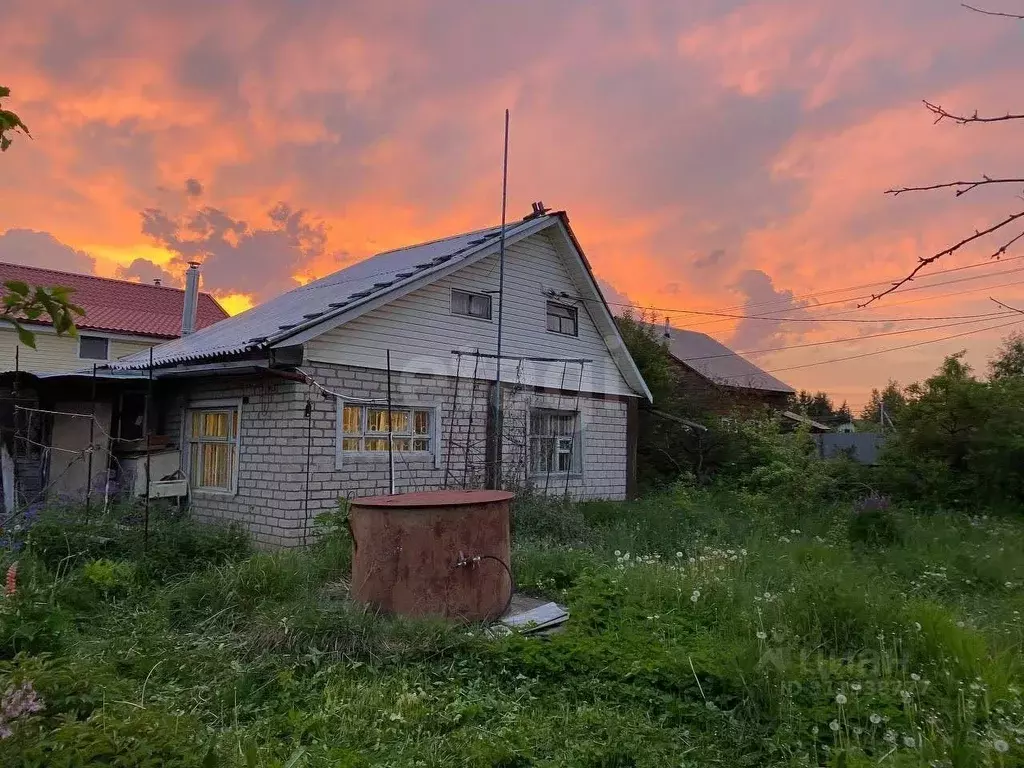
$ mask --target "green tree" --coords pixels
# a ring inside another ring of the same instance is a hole
[[[28,128],[16,113],[5,109],[0,103],[0,151],[6,151],[13,141],[9,135],[20,132],[27,136],[31,137]],[[10,96],[10,88],[5,86],[0,86],[0,99],[6,98]]]
[[[964,360],[965,351],[945,358],[936,375],[906,388],[907,402],[900,414],[898,430],[889,440],[883,453],[882,476],[890,490],[915,500],[925,500],[936,504],[969,507],[979,504],[1018,503],[1024,492],[1024,377],[1009,377],[992,381],[979,380]]]
[[[71,302],[72,290],[64,287],[47,288],[33,287],[22,281],[8,281],[3,284],[5,289],[2,301],[1,318],[15,327],[21,343],[35,349],[35,334],[25,327],[25,323],[32,323],[48,319],[58,335],[77,335],[74,319],[74,315],[83,316],[84,310]]]
[[[1011,377],[1019,377],[1024,376],[1024,333],[1016,331],[1005,337],[996,355],[989,363],[989,373],[991,379],[996,380]]]
[[[898,414],[906,404],[906,398],[903,388],[897,381],[890,379],[884,388],[880,390],[876,388],[872,389],[869,400],[862,410],[860,416],[861,420],[880,423],[883,403],[886,415],[895,422],[898,418]]]

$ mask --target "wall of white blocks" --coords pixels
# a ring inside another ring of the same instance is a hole
[[[168,432],[177,439],[182,411],[192,401],[244,398],[240,418],[237,492],[233,494],[194,492],[190,503],[193,515],[202,520],[240,523],[259,543],[266,546],[298,546],[313,540],[315,516],[336,506],[338,499],[389,493],[389,454],[342,454],[339,464],[337,445],[337,402],[305,384],[284,379],[224,376],[181,383],[183,388],[168,400],[164,416]],[[624,499],[627,482],[627,403],[622,399],[579,396],[513,388],[504,394],[503,486],[580,499]],[[489,382],[416,374],[392,373],[393,404],[431,407],[437,418],[432,458],[410,458],[395,451],[395,491],[400,493],[443,488],[482,487],[486,470],[486,440]],[[531,477],[527,469],[525,431],[531,407],[581,412],[582,472]],[[303,368],[325,388],[352,398],[377,399],[387,396],[385,371],[317,363]],[[304,416],[307,399],[312,402],[312,419]]]

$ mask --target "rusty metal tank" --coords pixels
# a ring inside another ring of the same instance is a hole
[[[377,607],[384,612],[410,616],[440,616],[468,621],[483,621],[499,617],[508,604],[513,588],[510,565],[510,504],[515,494],[503,491],[482,491],[444,490],[354,499],[348,512],[353,540],[352,595],[355,600]]]

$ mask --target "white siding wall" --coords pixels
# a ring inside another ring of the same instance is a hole
[[[79,358],[79,339],[75,337],[59,336],[49,328],[35,329],[36,349],[20,344],[16,330],[4,324],[0,329],[0,371],[11,371],[15,370],[16,356],[15,349],[18,348],[17,359],[20,370],[34,372],[69,372],[78,370],[91,369],[93,362],[104,362]],[[156,340],[150,341],[144,339],[134,340],[111,338],[109,346],[109,359],[114,360],[144,350],[160,342]],[[106,334],[82,330],[83,335],[109,336]]]
[[[456,364],[452,349],[495,353],[497,321],[498,256],[492,256],[313,339],[306,346],[306,360],[381,369],[385,367],[385,349],[391,348],[393,371],[454,376]],[[579,337],[571,337],[546,331],[546,291],[553,290],[575,296],[581,295],[547,234],[542,232],[506,249],[505,276],[505,308],[503,322],[503,355],[590,359],[583,367],[582,391],[612,394],[633,394],[617,367],[589,313],[590,302],[562,301],[578,306]],[[580,382],[580,365],[569,363],[517,365],[514,361],[504,361],[503,380],[531,385],[575,390]],[[493,293],[492,322],[450,314],[450,289]],[[494,378],[493,361],[481,359],[478,378]],[[463,357],[460,375],[472,376],[475,358]]]

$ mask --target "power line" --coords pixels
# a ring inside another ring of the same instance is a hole
[[[887,304],[889,308],[931,301],[938,299],[989,291],[996,287],[1001,288],[1024,284],[1024,281],[1012,281],[993,286],[985,286],[959,291],[952,291],[925,297]],[[865,308],[859,308],[826,313],[817,318],[822,320],[864,312]],[[688,327],[695,328],[718,324],[725,322],[722,318],[700,322],[690,323]],[[996,275],[987,275],[991,277]]]
[[[759,349],[682,358],[683,362],[734,357],[738,355],[754,355],[841,343],[854,342],[865,340],[953,327],[977,323],[978,319],[959,322],[885,332],[881,333],[812,342]],[[998,316],[1007,317],[1015,313],[1006,312]]]
[[[893,279],[809,292],[795,295],[788,300],[793,301],[875,287],[889,284],[899,278],[891,278]],[[952,273],[1009,262],[1024,259],[1024,255],[994,260],[990,259],[962,266],[929,272],[928,277]],[[712,308],[718,311],[726,311],[734,309],[741,309],[759,306],[784,303],[782,300],[774,299],[748,304],[741,304]],[[947,281],[914,287],[915,291],[947,284],[957,281]],[[996,275],[979,275],[976,279]],[[855,300],[852,296],[849,300]]]
[[[810,363],[767,370],[763,373],[775,373],[849,361],[887,353],[920,347],[991,330],[995,330],[1012,326],[1024,322],[1024,320],[1015,320],[1011,322],[972,330],[934,339],[844,357]],[[750,375],[733,376],[715,377],[721,379],[750,378]]]

